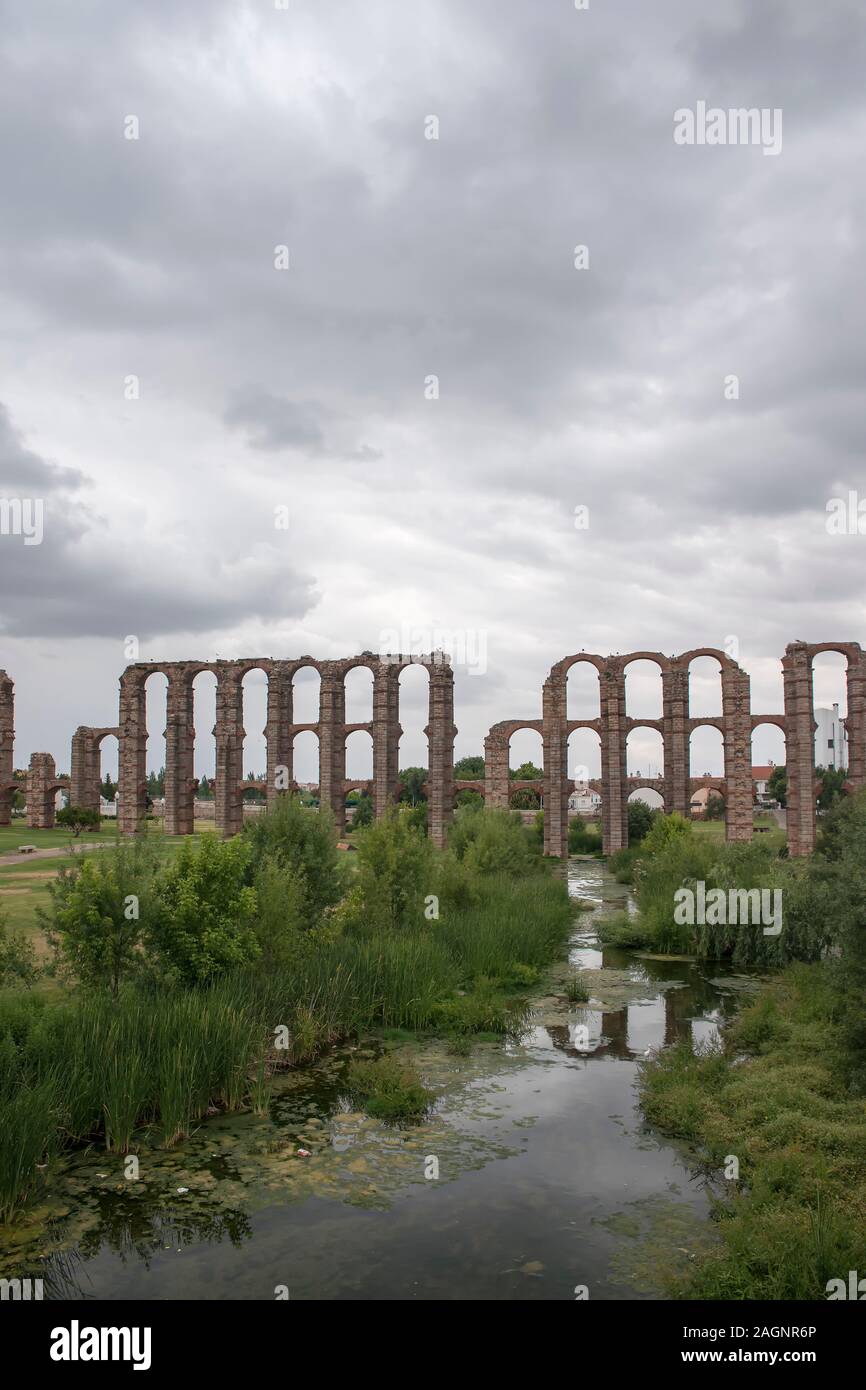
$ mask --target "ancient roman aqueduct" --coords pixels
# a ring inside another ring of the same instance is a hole
[[[494,724],[485,741],[484,782],[454,780],[453,672],[448,657],[436,652],[425,657],[381,656],[366,652],[345,660],[316,661],[312,658],[132,664],[120,676],[119,726],[110,728],[78,727],[72,741],[71,777],[58,779],[51,754],[33,753],[26,784],[28,826],[41,829],[53,825],[56,789],[67,786],[72,804],[99,806],[100,744],[108,734],[119,741],[119,827],[122,834],[136,833],[146,812],[146,678],[158,671],[167,677],[165,828],[170,834],[192,833],[195,806],[193,680],[203,670],[216,673],[215,826],[226,837],[240,830],[243,813],[243,703],[242,683],[246,673],[257,668],[267,675],[267,797],[269,804],[293,786],[294,736],[309,730],[319,738],[319,804],[330,806],[339,830],[345,827],[345,796],[353,788],[369,790],[377,819],[395,799],[398,790],[399,674],[408,665],[422,665],[429,674],[428,763],[427,795],[430,835],[439,846],[445,841],[457,790],[479,789],[489,807],[507,807],[515,789],[538,784],[515,782],[509,778],[509,743],[519,729],[540,732],[543,745],[544,844],[547,855],[562,856],[567,852],[568,797],[574,785],[567,776],[568,738],[575,729],[595,729],[600,743],[603,842],[608,854],[627,844],[627,797],[639,786],[650,785],[662,793],[665,809],[688,815],[692,790],[706,779],[690,777],[689,742],[692,730],[705,725],[721,730],[725,776],[712,780],[724,796],[728,840],[750,840],[753,821],[751,734],[759,724],[774,724],[783,731],[786,743],[788,844],[791,855],[810,853],[816,830],[812,662],[819,652],[838,652],[847,659],[848,787],[855,790],[866,781],[866,658],[858,643],[789,643],[783,659],[784,713],[752,714],[749,675],[723,651],[704,647],[672,658],[648,650],[606,657],[582,652],[555,663],[543,685],[541,719],[510,719]],[[661,669],[663,718],[630,718],[626,710],[626,667],[634,660],[651,660]],[[0,824],[10,823],[13,780],[14,696],[12,680],[0,671]],[[650,782],[628,777],[626,759],[627,734],[638,726],[658,729],[664,742],[664,775]],[[720,663],[722,715],[691,718],[689,712],[689,664],[706,655]],[[590,719],[568,719],[566,697],[568,671],[580,661],[597,668],[600,716]],[[367,723],[346,723],[345,678],[355,667],[367,667],[373,675],[373,719]],[[293,723],[293,677],[303,667],[312,667],[321,675],[319,717],[315,723]],[[346,778],[346,738],[359,729],[373,737],[373,778],[365,782]]]

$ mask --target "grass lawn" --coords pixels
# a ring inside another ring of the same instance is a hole
[[[42,956],[47,949],[37,917],[37,909],[47,907],[49,902],[49,885],[61,868],[71,866],[81,857],[111,849],[118,839],[116,821],[103,820],[100,832],[84,832],[78,841],[66,830],[59,828],[48,830],[30,830],[22,822],[0,827],[0,905],[10,928],[32,937],[38,955]],[[49,858],[38,858],[5,864],[4,856],[14,855],[22,844],[32,844],[41,849],[63,849],[70,852]],[[161,835],[161,847],[167,856],[173,854],[184,838],[180,836],[162,836],[162,822],[148,822],[148,835]],[[197,822],[193,839],[199,839],[202,834],[214,833],[214,822]],[[99,849],[89,850],[82,848],[86,844],[98,845]]]

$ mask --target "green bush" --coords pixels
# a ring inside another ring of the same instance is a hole
[[[433,1104],[434,1096],[423,1084],[417,1070],[407,1062],[400,1060],[392,1054],[387,1053],[375,1060],[359,1060],[351,1062],[346,1075],[346,1082],[349,1093],[353,1100],[361,1104],[370,1115],[390,1121],[418,1121],[426,1115]]]
[[[596,829],[588,826],[579,819],[574,819],[569,822],[568,833],[568,854],[591,854],[600,855],[602,851],[602,838]]]
[[[213,835],[204,836],[196,847],[190,839],[183,842],[174,861],[165,867],[157,880],[148,935],[162,967],[185,984],[206,982],[225,971],[255,959],[261,953],[256,931],[257,902],[255,889],[247,884],[250,855],[249,841],[240,836],[223,842]]]
[[[151,844],[144,837],[120,841],[116,848],[103,850],[70,867],[63,867],[49,887],[49,907],[36,913],[55,951],[62,971],[71,975],[87,988],[106,988],[116,995],[122,984],[140,970],[143,963],[142,946],[152,918],[157,857]]]
[[[344,889],[343,870],[331,813],[324,807],[314,813],[303,806],[298,798],[287,794],[279,796],[273,808],[245,822],[242,837],[248,849],[247,884],[252,885],[265,860],[273,860],[294,874],[304,888],[304,911],[306,920],[312,923],[341,899]]]

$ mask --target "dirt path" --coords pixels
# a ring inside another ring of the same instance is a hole
[[[0,853],[0,867],[22,863],[30,863],[40,860],[68,856],[73,849],[80,850],[89,850],[103,848],[110,842],[81,842],[72,840],[69,846],[64,847],[60,846],[35,850],[29,853],[11,852]]]

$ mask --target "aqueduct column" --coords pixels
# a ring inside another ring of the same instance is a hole
[[[689,667],[674,665],[662,672],[663,704],[665,809],[669,813],[675,811],[687,818],[690,813],[690,751],[688,725],[689,713]]]
[[[147,745],[145,675],[141,670],[129,666],[120,679],[118,803],[118,826],[121,834],[132,834],[140,830],[146,811],[146,749]]]
[[[343,672],[337,662],[322,663],[321,674],[320,699],[319,778],[320,806],[330,806],[338,833],[345,830],[345,795],[344,791],[346,756],[345,745],[345,692]]]
[[[783,670],[786,731],[787,805],[787,833],[788,851],[791,856],[802,856],[811,853],[815,842],[815,799],[814,738],[815,725],[813,707],[812,662],[807,643],[796,642],[788,645],[782,662]]]
[[[622,668],[609,666],[601,673],[600,684],[601,718],[601,777],[603,788],[602,823],[603,829],[603,853],[610,854],[628,846],[627,777],[627,734],[625,700],[625,677]]]
[[[10,824],[14,781],[13,750],[14,746],[14,685],[5,670],[0,670],[0,824],[5,825]]]
[[[217,666],[216,719],[214,730],[216,749],[215,821],[217,831],[225,837],[239,833],[242,827],[242,796],[241,791],[244,730],[243,725],[242,682],[243,672],[230,662],[219,662]]]
[[[568,742],[566,692],[566,677],[557,674],[555,678],[551,675],[544,682],[542,700],[544,819],[544,854],[566,859],[568,852]]]
[[[853,790],[858,790],[866,784],[866,654],[858,652],[855,658],[849,654],[846,679],[848,712],[845,721],[845,728],[848,746],[848,780]]]
[[[99,774],[99,746],[91,726],[79,726],[72,738],[71,753],[70,804],[98,811],[100,805]]]
[[[291,673],[282,663],[275,662],[268,674],[267,719],[265,731],[267,767],[267,781],[266,794],[268,809],[273,807],[281,791],[291,791],[294,773],[293,762],[292,720],[293,716],[293,685]]]
[[[394,801],[399,773],[399,742],[402,730],[399,721],[399,668],[385,660],[379,662],[374,671],[373,688],[373,806],[376,819],[381,819]]]
[[[485,808],[490,809],[507,809],[509,804],[509,735],[498,725],[494,725],[486,737],[484,743],[485,783]]]
[[[165,799],[165,830],[167,834],[189,835],[194,832],[194,771],[193,676],[183,664],[169,668],[166,710],[165,751],[166,756],[164,789]]]
[[[753,789],[751,767],[751,732],[750,677],[738,666],[730,665],[722,669],[722,687],[724,762],[727,800],[725,817],[726,837],[727,841],[747,841],[752,838],[753,816]]]
[[[437,847],[444,847],[453,813],[454,799],[454,739],[457,732],[454,723],[453,692],[453,672],[450,665],[438,660],[434,653],[429,668],[429,717],[426,732],[428,739],[428,822],[430,838]]]
[[[35,753],[31,756],[26,782],[27,824],[29,828],[48,829],[55,825],[55,793],[57,780],[55,760],[50,753]]]

